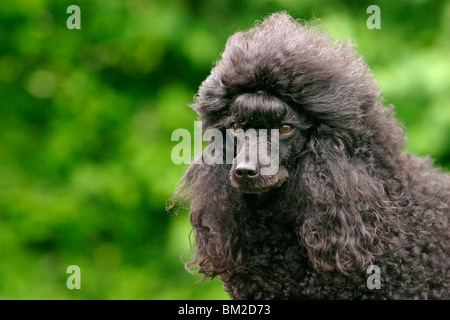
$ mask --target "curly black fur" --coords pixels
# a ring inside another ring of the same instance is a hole
[[[204,129],[216,128],[225,133],[231,122],[239,122],[240,112],[249,112],[262,122],[277,110],[293,119],[294,134],[280,143],[280,172],[285,172],[281,181],[264,192],[246,192],[232,181],[237,164],[193,164],[189,166],[175,195],[190,200],[190,217],[195,237],[196,251],[190,264],[207,277],[220,276],[226,290],[233,299],[449,299],[448,261],[450,180],[449,175],[432,168],[432,160],[401,153],[406,139],[390,108],[383,107],[378,87],[367,66],[357,55],[351,42],[335,42],[325,33],[294,20],[287,13],[278,13],[270,16],[250,30],[236,33],[228,39],[225,50],[208,77],[202,84],[193,106],[203,122]],[[368,276],[365,269],[372,264],[381,268],[381,289],[369,289],[366,284]]]

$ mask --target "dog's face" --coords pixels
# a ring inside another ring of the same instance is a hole
[[[241,137],[241,143],[237,143],[234,147],[234,158],[230,173],[231,184],[245,193],[263,193],[282,185],[289,178],[289,169],[298,158],[305,145],[311,123],[306,115],[301,115],[296,112],[286,103],[280,99],[262,92],[256,93],[244,93],[235,98],[230,110],[232,115],[227,120],[228,131],[232,136]]]

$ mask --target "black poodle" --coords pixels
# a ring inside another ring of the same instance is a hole
[[[295,20],[285,13],[275,13],[248,31],[238,32],[228,39],[225,50],[208,77],[202,84],[192,107],[200,116],[204,129],[216,128],[225,135],[231,132],[236,134],[249,129],[278,129],[278,141],[269,140],[268,145],[277,143],[277,172],[270,175],[261,175],[263,167],[260,161],[252,162],[238,154],[249,150],[250,142],[234,148],[234,162],[219,164],[190,164],[174,196],[188,200],[195,241],[195,253],[189,265],[207,277],[219,276],[232,299],[450,299],[448,274],[450,182],[449,175],[432,168],[432,160],[401,153],[405,142],[404,134],[391,109],[383,106],[379,89],[367,66],[356,53],[351,43],[332,41],[328,35]]]

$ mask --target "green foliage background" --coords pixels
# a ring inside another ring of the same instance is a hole
[[[187,214],[167,214],[165,206],[183,171],[183,166],[173,165],[170,156],[172,147],[171,134],[176,127],[192,130],[196,115],[188,106],[200,83],[208,74],[214,60],[218,59],[228,36],[237,30],[250,27],[257,20],[274,11],[287,10],[295,17],[305,19],[320,18],[336,38],[352,37],[371,68],[382,89],[386,104],[395,104],[398,117],[405,125],[409,141],[406,151],[430,155],[447,170],[450,162],[450,2],[434,0],[394,1],[313,1],[309,0],[193,1],[96,0],[84,1],[42,0],[0,1],[0,299],[212,299],[227,298],[219,281],[194,283],[202,277],[185,272],[182,260],[189,258],[189,228]],[[73,3],[81,7],[81,30],[66,29],[67,7]],[[376,3],[381,9],[381,30],[368,30],[366,7]],[[66,268],[73,264],[81,267],[81,290],[68,290]]]

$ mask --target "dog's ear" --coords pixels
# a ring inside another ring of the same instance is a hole
[[[348,151],[351,149],[346,141],[355,141],[349,137],[333,135],[330,127],[330,134],[326,134],[324,129],[321,134],[313,135],[309,142],[309,150],[303,159],[300,174],[299,188],[302,193],[302,213],[299,222],[298,232],[307,251],[311,262],[314,268],[323,271],[337,270],[345,274],[350,272],[361,271],[373,262],[374,257],[381,251],[380,230],[380,219],[386,209],[386,201],[382,183],[369,173],[371,169],[366,161]]]
[[[173,197],[182,199],[190,205],[189,216],[195,241],[193,246],[194,254],[191,259],[186,263],[186,267],[189,271],[202,273],[206,277],[214,278],[219,275],[224,279],[235,269],[241,257],[235,237],[237,225],[235,214],[241,206],[239,193],[231,185],[229,177],[230,165],[210,165],[203,163],[199,164],[191,164],[187,169]]]

